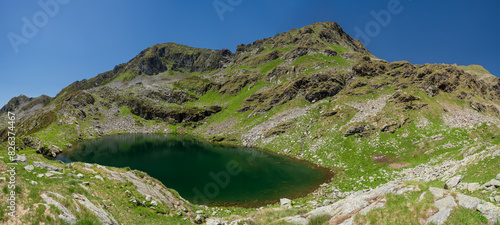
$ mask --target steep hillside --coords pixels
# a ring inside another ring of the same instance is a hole
[[[337,23],[323,22],[296,29],[245,45],[239,45],[235,51],[200,49],[172,43],[154,45],[144,50],[131,60],[91,79],[76,82],[65,88],[55,98],[41,97],[32,99],[22,96],[15,98],[0,110],[2,146],[2,155],[6,157],[8,130],[5,117],[9,110],[17,115],[17,146],[20,154],[26,154],[29,162],[38,161],[64,168],[64,173],[82,173],[83,179],[75,179],[61,175],[61,180],[53,180],[19,169],[30,181],[21,180],[23,196],[19,203],[34,210],[20,212],[21,221],[31,221],[32,216],[45,210],[37,193],[57,192],[71,199],[75,193],[85,196],[113,217],[118,223],[139,224],[134,217],[161,223],[163,218],[173,224],[187,221],[211,224],[229,224],[232,220],[252,224],[367,224],[393,224],[397,221],[404,224],[441,223],[455,224],[460,221],[476,224],[500,221],[499,165],[500,161],[500,80],[478,65],[462,66],[442,64],[414,65],[406,61],[390,62],[374,57],[360,42],[347,35]],[[259,148],[311,162],[330,169],[336,173],[334,179],[306,197],[292,200],[292,206],[276,204],[257,209],[205,207],[190,204],[152,178],[140,172],[76,163],[67,168],[43,157],[53,157],[76,141],[119,133],[179,133],[197,136],[211,142]],[[132,194],[136,200],[144,198],[144,183],[164,190],[155,199],[167,198],[158,207],[125,200]],[[92,211],[75,212],[79,203],[61,199],[62,204],[81,221],[100,220]],[[57,218],[61,210],[50,210],[36,220],[52,224],[65,222]],[[71,185],[55,188],[61,181]],[[7,156],[0,170],[6,171]],[[35,168],[36,173],[46,173],[45,169]],[[108,191],[110,187],[117,189],[116,195]],[[5,215],[0,215],[3,221],[10,219]],[[45,185],[32,185],[31,180]],[[93,189],[86,189],[89,181]]]

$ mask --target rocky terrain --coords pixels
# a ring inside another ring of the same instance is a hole
[[[478,65],[464,66],[441,64],[414,65],[406,61],[388,62],[373,55],[360,42],[347,35],[337,23],[323,22],[296,29],[248,44],[239,45],[234,53],[226,49],[221,50],[199,49],[173,43],[159,44],[145,49],[131,60],[93,78],[76,82],[65,88],[55,97],[41,96],[37,98],[22,96],[14,98],[0,110],[0,132],[1,146],[0,179],[7,176],[7,112],[15,112],[17,119],[16,128],[18,157],[19,193],[17,217],[0,214],[0,221],[9,224],[43,223],[48,224],[139,224],[146,219],[151,224],[430,224],[500,224],[500,167],[500,80]],[[197,136],[211,142],[260,148],[317,164],[335,171],[334,179],[306,197],[291,200],[287,199],[261,208],[211,207],[194,205],[143,172],[81,163],[62,164],[48,159],[71,147],[73,142],[118,133],[177,133]],[[3,178],[1,198],[8,198],[7,180]]]

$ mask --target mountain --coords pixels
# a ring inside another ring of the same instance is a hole
[[[251,224],[266,224],[279,220],[300,224],[353,222],[363,224],[392,224],[396,221],[440,223],[447,220],[451,224],[466,221],[472,224],[499,221],[497,193],[498,189],[500,153],[500,79],[478,65],[465,66],[442,64],[414,65],[406,61],[388,62],[371,54],[359,40],[354,40],[335,22],[323,22],[314,24],[250,43],[237,46],[236,51],[203,49],[173,43],[157,44],[142,51],[131,60],[88,80],[77,81],[65,88],[53,98],[45,96],[34,99],[23,96],[16,97],[0,110],[0,121],[6,121],[6,112],[13,111],[17,116],[17,148],[30,158],[57,165],[41,156],[53,157],[73,142],[118,133],[178,133],[196,136],[211,142],[259,148],[308,161],[333,170],[336,174],[334,179],[306,197],[294,200],[297,209],[282,209],[277,205],[269,205],[262,210],[234,208],[227,208]],[[192,205],[177,197],[175,191],[165,188],[174,203],[163,212],[153,209],[132,210],[129,215],[112,213],[117,221],[133,221],[132,217],[149,213],[159,213],[179,223],[184,222],[174,214],[186,207],[186,220],[201,222],[194,213],[200,206]],[[228,214],[217,214],[223,217],[206,219],[211,223],[236,220]],[[8,136],[8,123],[0,125],[4,149]],[[119,210],[130,211],[131,203],[118,205],[119,199],[111,199]],[[83,164],[75,164],[74,171],[84,171],[89,169]],[[110,168],[123,176],[131,176],[126,170]],[[203,209],[215,216],[218,208],[207,207]],[[42,199],[36,199],[25,204],[35,204]],[[146,176],[151,184],[160,183]],[[25,187],[31,191],[32,185],[26,182]],[[106,189],[100,186],[95,191]]]

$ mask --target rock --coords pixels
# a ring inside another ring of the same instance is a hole
[[[29,172],[32,172],[30,171],[34,170],[34,166],[32,165],[27,165],[29,166],[25,166],[24,169],[25,170]]]
[[[152,200],[151,203],[152,206],[158,206],[158,202],[154,200]]]
[[[462,177],[461,175],[456,175],[458,176],[455,176],[451,178],[445,183],[444,188],[446,189],[450,189],[456,186],[460,181]]]
[[[458,203],[459,205],[468,209],[474,210],[482,201],[482,200],[478,198],[465,195],[462,194],[458,194],[457,197]]]
[[[90,211],[94,213],[101,222],[102,224],[111,225],[118,225],[118,223],[111,214],[109,214],[103,209],[94,205],[92,202],[83,195],[77,194],[73,194],[75,200],[80,204],[84,206]]]
[[[48,204],[52,205],[59,209],[62,213],[58,217],[64,221],[69,224],[76,224],[77,220],[70,210],[69,210],[64,206],[50,197],[49,197],[45,193],[41,194],[42,199]]]
[[[54,171],[61,171],[64,169],[60,168],[50,165],[40,162],[33,162],[33,165],[36,167],[42,168]]]
[[[197,214],[195,219],[194,222],[200,224],[203,222],[203,219],[201,215],[199,214]]]
[[[4,177],[0,177],[0,180],[6,181],[6,178]]]
[[[37,177],[40,178],[44,176],[44,174],[38,174]]]
[[[95,176],[93,177],[102,181],[104,181],[103,177],[99,175],[97,175]]]
[[[220,219],[216,218],[210,218],[206,220],[206,225],[226,225],[228,224],[224,221]]]
[[[25,155],[26,154],[21,154],[23,155],[17,155],[15,159],[13,160],[12,161],[12,162],[17,163],[29,164],[28,163],[28,161]]]
[[[291,208],[292,206],[292,202],[291,200],[286,198],[282,198],[281,200],[280,198],[280,202],[281,208]]]
[[[323,206],[326,206],[332,204],[333,202],[334,201],[328,199],[323,201]]]
[[[37,185],[38,183],[35,181],[31,181],[29,182],[33,185]]]
[[[478,183],[469,183],[467,186],[467,188],[469,192],[473,192],[481,188],[481,185]]]
[[[495,179],[493,179],[491,180],[483,185],[483,186],[488,188],[489,187],[493,187],[497,188],[500,187],[500,181]]]
[[[442,198],[444,194],[445,190],[440,188],[430,187],[429,186],[429,191],[437,198]]]
[[[131,192],[128,190],[126,190],[125,193],[126,194],[129,196],[131,195]]]
[[[149,202],[153,199],[152,198],[150,195],[146,195],[145,201],[146,200],[148,202]]]
[[[495,196],[494,199],[496,202],[500,202],[500,196]]]
[[[354,125],[349,127],[344,135],[345,136],[351,136],[355,134],[361,133],[367,130],[368,130],[369,126],[367,125]]]
[[[75,176],[75,177],[80,179],[84,178],[84,175],[80,173]]]
[[[288,223],[286,224],[303,225],[307,225],[309,222],[309,220],[300,216],[301,215],[296,215],[298,216],[288,217],[287,217],[283,220]]]
[[[204,212],[202,210],[198,210],[197,209],[196,214],[202,214]]]
[[[500,173],[496,175],[496,179],[499,180],[500,180]]]
[[[487,202],[486,203],[480,204],[477,206],[477,210],[481,212],[488,220],[490,223],[495,224],[495,223],[500,221],[500,208],[491,203]]]
[[[41,144],[39,144],[39,147],[38,147],[36,152],[40,154],[49,156],[54,158],[57,157],[58,154],[62,153],[62,150],[58,147],[54,145],[48,146],[44,146]]]
[[[427,223],[427,224],[432,223],[439,224],[437,225],[442,224],[446,221],[450,214],[453,208],[457,206],[453,197],[452,196],[448,196],[435,202],[433,205],[440,209],[437,213],[428,218]]]
[[[132,202],[136,207],[138,204],[137,200],[133,199],[131,199],[130,202]]]

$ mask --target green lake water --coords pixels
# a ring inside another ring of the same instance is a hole
[[[80,142],[75,144],[73,148],[65,151],[57,159],[67,162],[84,162],[116,167],[127,167],[145,172],[162,182],[167,187],[176,190],[185,199],[194,203],[212,206],[223,205],[228,206],[257,207],[278,201],[282,198],[293,198],[303,196],[313,191],[321,184],[329,181],[333,175],[330,171],[307,162],[256,149],[230,146],[214,145],[189,136],[149,134],[123,134],[103,137],[99,139]]]

